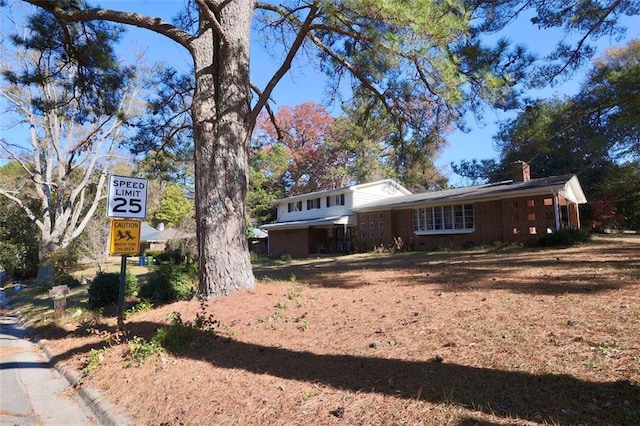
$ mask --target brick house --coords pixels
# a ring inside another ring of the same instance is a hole
[[[314,254],[333,253],[348,253],[353,251],[351,238],[356,225],[354,209],[377,201],[391,199],[412,194],[409,190],[389,179],[354,185],[332,190],[321,191],[284,198],[273,202],[277,209],[277,219],[275,223],[260,226],[259,228],[268,232],[268,252],[270,256],[280,256],[286,254],[296,257],[302,257]]]
[[[326,252],[335,253],[372,250],[376,246],[391,246],[402,242],[404,248],[423,250],[446,247],[501,242],[523,242],[535,240],[542,235],[566,228],[580,228],[579,205],[587,202],[577,177],[570,175],[531,179],[529,165],[523,162],[515,162],[513,166],[513,180],[440,191],[413,194],[396,184],[397,191],[365,202],[364,198],[344,208],[339,218],[325,217],[309,208],[308,200],[322,199],[324,194],[342,190],[326,191],[282,199],[275,202],[278,207],[278,222],[261,227],[269,231],[269,254],[273,256],[288,254],[297,257]],[[305,220],[287,221],[292,216],[280,215],[281,211],[288,208],[293,203],[301,202],[297,207],[307,207]],[[384,181],[367,184],[377,189]],[[339,238],[336,234],[336,225],[341,227]],[[339,239],[343,245],[335,245]]]

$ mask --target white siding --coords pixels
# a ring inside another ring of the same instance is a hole
[[[302,195],[278,200],[277,209],[277,217],[276,222],[287,222],[304,220],[319,219],[327,217],[352,215],[352,209],[361,205],[394,196],[405,195],[399,188],[399,187],[388,180],[384,180],[367,184],[357,185],[337,190],[315,192],[306,196]],[[320,208],[307,209],[307,200],[320,198]],[[288,204],[302,202],[302,209],[299,211],[288,212]],[[336,196],[344,193],[344,205],[336,204]],[[331,203],[330,207],[326,207],[326,197],[330,197]]]
[[[329,195],[316,195],[306,198],[296,197],[293,201],[282,200],[277,206],[277,222],[288,222],[292,221],[316,219],[333,216],[351,215],[351,202],[352,192],[346,190],[343,192],[345,200],[345,205],[336,205],[336,196],[342,193],[333,192]],[[320,208],[307,209],[307,200],[314,200],[320,197]],[[288,207],[289,202],[295,203],[299,201],[302,203],[302,210],[289,212]],[[331,198],[331,204],[329,208],[326,207],[326,197],[328,196]]]
[[[395,185],[390,185],[384,182],[378,183],[380,184],[363,187],[365,188],[360,188],[354,192],[354,203],[353,208],[372,202],[397,196],[403,195]]]

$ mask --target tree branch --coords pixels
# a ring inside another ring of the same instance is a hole
[[[309,8],[309,12],[303,23],[299,21],[292,15],[280,8],[274,6],[269,9],[275,11],[284,17],[288,16],[290,21],[299,26],[299,31],[283,63],[270,80],[258,100],[256,104],[248,116],[247,120],[252,129],[260,111],[266,104],[278,82],[280,81],[291,67],[294,58],[309,33],[309,29],[313,20],[317,17],[319,7],[312,4]]]
[[[209,0],[194,0],[199,7],[201,12],[206,18],[208,22],[212,25],[214,31],[220,38],[223,44],[227,44],[228,40],[226,34],[214,12],[216,6]]]
[[[83,22],[97,20],[101,20],[130,25],[145,29],[147,29],[169,38],[191,51],[191,42],[195,38],[183,30],[161,19],[147,16],[133,12],[123,12],[109,9],[95,8],[80,10],[65,10],[59,7],[58,3],[48,0],[23,0],[24,2],[29,3],[51,13],[57,18],[62,21],[77,22]]]

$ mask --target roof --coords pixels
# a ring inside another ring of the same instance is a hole
[[[402,209],[420,205],[433,205],[447,203],[470,203],[474,202],[534,195],[559,194],[571,201],[582,205],[587,202],[576,175],[564,175],[558,176],[534,179],[520,182],[508,181],[423,193],[385,199],[366,204],[353,209],[359,212],[383,209]]]
[[[251,238],[258,239],[266,238],[268,237],[268,233],[258,228],[252,228],[251,231]]]
[[[321,197],[322,196],[328,196],[342,192],[349,191],[354,191],[365,188],[382,184],[394,186],[400,193],[407,195],[412,193],[392,179],[385,179],[372,182],[351,185],[340,188],[319,191],[295,195],[280,199],[273,200],[271,204],[275,205],[283,201],[292,202],[298,200]]]
[[[148,242],[163,242],[171,240],[186,238],[191,237],[192,235],[184,233],[176,229],[170,228],[166,228],[159,230],[153,227],[146,222],[142,222],[140,240]]]
[[[328,217],[305,220],[272,223],[272,224],[261,225],[259,229],[268,230],[266,231],[275,230],[300,229],[314,226],[331,225],[348,224],[350,216],[346,215],[341,216],[332,216]]]

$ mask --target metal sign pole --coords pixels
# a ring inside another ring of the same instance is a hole
[[[119,288],[118,303],[118,331],[124,331],[124,302],[126,274],[126,270],[127,256],[122,254],[121,259],[120,282]]]

